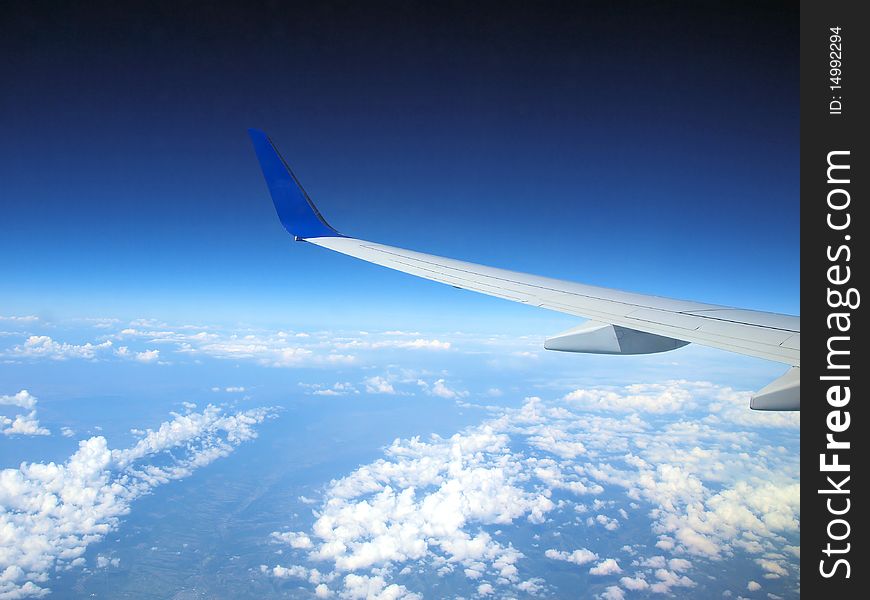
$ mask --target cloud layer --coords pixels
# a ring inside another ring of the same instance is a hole
[[[97,436],[81,441],[76,452],[63,463],[22,463],[19,468],[0,470],[0,598],[7,599],[43,596],[50,592],[47,584],[53,571],[83,565],[86,547],[117,527],[120,517],[128,512],[132,501],[159,485],[188,476],[195,470],[231,453],[239,444],[256,436],[255,426],[269,416],[269,410],[257,409],[228,414],[210,404],[203,411],[177,414],[154,430],[145,431],[137,443],[128,448],[111,449],[103,436]],[[161,467],[152,463],[159,455]]]
[[[739,554],[753,559],[758,568],[754,576],[797,581],[798,565],[793,554],[782,551],[799,538],[799,458],[770,441],[769,432],[793,436],[798,420],[747,412],[747,394],[703,382],[673,381],[660,384],[576,390],[555,401],[528,398],[520,408],[502,410],[484,423],[447,438],[397,440],[385,450],[385,457],[329,484],[311,530],[273,533],[273,541],[286,546],[297,564],[263,567],[266,573],[310,581],[318,590],[353,598],[363,586],[375,597],[411,597],[418,592],[404,575],[418,569],[462,574],[479,596],[529,593],[546,589],[547,583],[524,574],[524,559],[563,561],[585,571],[591,582],[602,582],[601,597],[619,598],[635,592],[674,593],[700,585],[691,575],[697,564],[723,561]],[[495,535],[494,529],[524,523],[595,529],[597,536],[616,536],[633,515],[644,515],[655,543],[627,545],[619,552],[605,554],[593,547],[549,547],[523,551]]]

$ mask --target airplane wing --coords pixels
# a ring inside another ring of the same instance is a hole
[[[753,396],[750,406],[758,410],[800,410],[800,326],[799,317],[640,294],[511,271],[413,251],[346,236],[338,232],[327,223],[268,137],[261,131],[250,128],[249,133],[279,217],[283,225],[296,239],[396,270],[468,290],[590,319],[581,325],[547,339],[543,347],[553,350],[606,354],[644,354],[667,351],[694,343],[788,364],[786,373]]]

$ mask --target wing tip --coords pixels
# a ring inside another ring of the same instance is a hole
[[[248,132],[269,190],[278,216],[285,229],[298,240],[319,237],[344,237],[327,223],[269,137],[262,130],[255,128],[248,128]]]

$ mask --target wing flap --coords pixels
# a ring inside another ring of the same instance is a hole
[[[689,331],[693,331],[700,328],[701,324],[697,318],[683,314],[684,313],[652,309],[639,309],[631,312],[626,315],[627,318],[638,321],[682,329]]]

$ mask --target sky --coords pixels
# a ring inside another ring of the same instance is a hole
[[[693,345],[668,353],[633,358],[544,352],[543,339],[579,323],[578,319],[424,281],[291,240],[278,220],[245,129],[266,130],[331,225],[354,237],[525,272],[657,295],[799,315],[798,78],[797,9],[786,3],[502,3],[326,2],[305,6],[250,1],[227,8],[192,2],[61,4],[17,1],[6,6],[0,29],[0,224],[0,598],[177,597],[520,598],[797,597],[800,591],[799,415],[752,413],[748,396],[782,374],[786,366]]]
[[[362,318],[389,327],[383,315],[412,327],[419,307],[440,323],[460,319],[494,327],[535,313],[293,245],[279,225],[245,132],[259,126],[271,136],[328,220],[342,232],[366,239],[508,268],[630,290],[792,314],[799,314],[797,14],[775,4],[764,8],[731,3],[701,9],[653,3],[607,5],[553,3],[537,10],[517,2],[469,9],[461,3],[386,3],[378,11],[344,2],[301,8],[269,3],[206,9],[196,3],[148,3],[135,10],[106,3],[60,6],[14,2],[4,18],[1,117],[8,141],[1,148],[3,302],[8,311],[62,316],[187,317],[207,314],[223,321],[274,319],[300,325],[313,320],[355,327]],[[357,299],[351,318],[344,317],[349,288]]]

